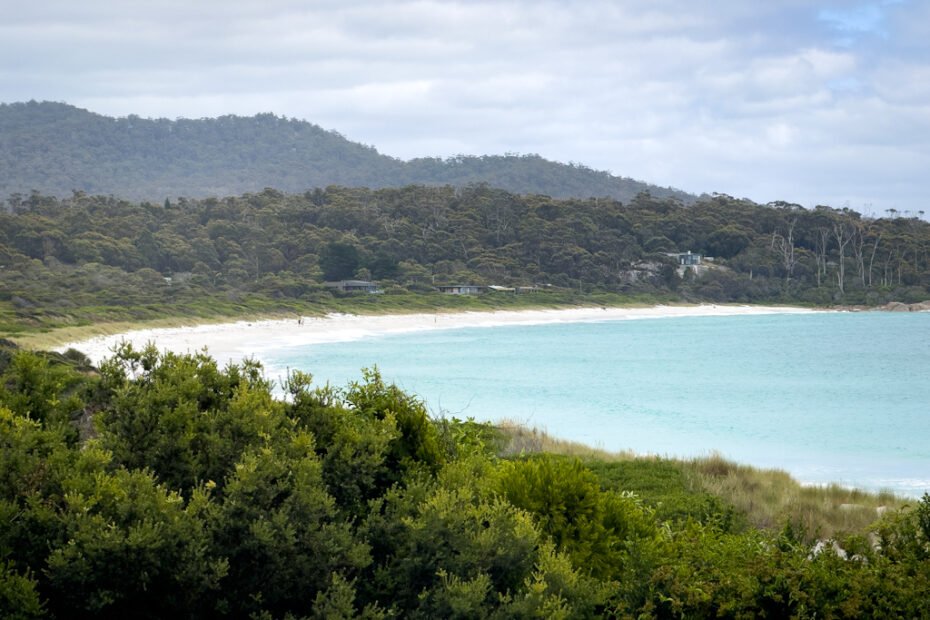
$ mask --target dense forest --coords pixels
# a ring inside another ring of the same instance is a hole
[[[343,389],[314,387],[310,375],[294,372],[282,387],[287,397],[279,400],[256,362],[219,368],[206,354],[182,355],[124,347],[95,370],[79,352],[36,354],[0,342],[0,615],[5,618],[584,618],[927,617],[930,594],[930,496],[886,515],[865,530],[843,532],[817,544],[793,521],[766,530],[748,526],[744,515],[721,499],[686,487],[656,503],[627,490],[632,472],[675,473],[660,461],[588,462],[553,455],[513,454],[496,428],[466,420],[429,418],[422,403],[383,381],[375,370]]]
[[[235,314],[245,307],[329,309],[340,295],[322,284],[326,281],[356,278],[376,280],[385,294],[364,300],[376,310],[415,296],[439,297],[435,287],[442,284],[476,284],[538,287],[535,304],[583,300],[599,293],[614,294],[614,303],[636,298],[688,301],[879,305],[890,301],[917,302],[930,298],[930,224],[915,217],[862,218],[857,212],[820,207],[810,211],[788,203],[763,205],[719,195],[685,206],[674,199],[660,199],[644,193],[627,203],[607,199],[559,200],[541,195],[517,195],[483,185],[462,188],[414,186],[377,190],[335,187],[290,195],[273,190],[222,199],[181,199],[157,204],[76,193],[66,200],[38,194],[11,197],[0,215],[0,315],[7,333],[27,328],[194,312],[207,306]],[[675,253],[689,251],[713,258],[694,268],[681,268]]]
[[[331,185],[378,188],[416,184],[457,186],[482,182],[517,193],[542,193],[557,197],[607,196],[626,201],[642,191],[687,202],[695,197],[682,191],[655,186],[581,166],[552,162],[535,155],[459,156],[446,159],[424,158],[405,161],[379,154],[373,147],[351,142],[339,134],[304,121],[263,114],[252,117],[226,116],[214,119],[144,119],[137,116],[110,118],[58,102],[0,104],[0,196],[36,191],[65,198],[74,191],[161,202],[166,198],[224,196],[260,191],[269,186],[293,193]]]

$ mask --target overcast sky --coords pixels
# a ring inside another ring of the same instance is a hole
[[[53,99],[108,115],[187,118],[267,112],[308,120],[399,158],[464,154],[534,153],[692,192],[721,192],[758,201],[787,200],[807,206],[826,204],[881,215],[888,209],[930,212],[927,177],[930,172],[930,0],[859,2],[791,0],[452,1],[124,0],[0,0],[0,102]]]

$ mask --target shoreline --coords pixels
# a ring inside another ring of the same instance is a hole
[[[365,338],[435,330],[652,319],[687,317],[717,317],[780,314],[806,314],[826,311],[801,307],[704,304],[680,306],[659,305],[648,307],[592,307],[559,309],[505,310],[375,315],[331,313],[321,317],[296,317],[288,319],[244,320],[177,327],[135,329],[116,334],[99,336],[67,343],[54,348],[58,353],[73,348],[86,354],[96,365],[111,355],[115,346],[121,342],[130,342],[136,349],[152,342],[161,352],[166,350],[176,353],[193,353],[204,349],[221,364],[237,363],[250,357],[264,363],[264,354],[273,350],[327,343],[348,342]]]

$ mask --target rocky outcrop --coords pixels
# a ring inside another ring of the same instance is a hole
[[[894,312],[925,312],[930,311],[930,300],[911,304],[907,304],[900,302],[890,302],[878,308],[880,310]]]

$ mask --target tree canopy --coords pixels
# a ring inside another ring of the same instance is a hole
[[[291,195],[274,190],[221,199],[182,199],[170,204],[134,203],[110,197],[75,194],[65,200],[38,194],[10,197],[0,219],[0,317],[22,328],[110,318],[145,318],[157,310],[188,314],[197,307],[222,308],[235,315],[237,305],[256,299],[268,304],[316,304],[325,308],[335,293],[323,286],[324,280],[375,279],[388,294],[431,292],[440,284],[536,285],[546,291],[605,292],[691,301],[878,305],[890,301],[919,302],[930,296],[930,224],[915,217],[864,218],[857,212],[820,207],[810,211],[779,204],[762,205],[721,195],[687,206],[643,193],[627,204],[609,199],[559,200],[543,195],[517,195],[482,184],[463,188],[414,186],[377,190],[337,187]],[[690,252],[713,258],[694,268],[679,266],[676,252]]]

